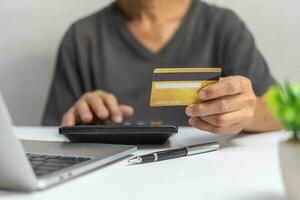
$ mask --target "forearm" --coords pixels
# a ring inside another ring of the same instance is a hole
[[[257,101],[253,117],[248,125],[243,131],[248,132],[265,132],[278,130],[282,129],[282,127],[280,123],[275,119],[274,118],[268,109],[266,104],[262,97],[257,97]]]

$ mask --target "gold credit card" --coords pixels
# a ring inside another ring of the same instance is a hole
[[[201,99],[199,97],[199,93],[200,89],[210,84],[214,83],[218,81],[221,75],[221,68],[155,68],[153,75],[152,88],[150,102],[150,107],[173,106],[184,106],[192,104],[201,102]]]

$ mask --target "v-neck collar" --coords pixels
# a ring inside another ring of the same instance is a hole
[[[147,59],[154,59],[161,56],[171,48],[172,44],[176,42],[179,37],[179,36],[186,28],[186,26],[188,22],[192,16],[193,12],[193,9],[196,7],[195,4],[197,0],[192,0],[192,1],[182,21],[172,36],[167,42],[167,43],[162,46],[158,52],[153,52],[140,42],[133,34],[130,30],[126,23],[126,22],[119,8],[118,7],[116,1],[112,6],[112,7],[115,11],[116,15],[115,14],[116,25],[118,30],[121,34],[123,38],[131,47],[132,48],[143,57]]]

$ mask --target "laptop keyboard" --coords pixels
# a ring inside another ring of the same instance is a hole
[[[80,157],[74,157],[62,156],[46,155],[36,154],[26,153],[27,156],[36,175],[37,176],[41,176],[72,166],[83,162],[91,159],[92,158]]]

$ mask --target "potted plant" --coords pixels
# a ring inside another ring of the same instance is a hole
[[[265,99],[270,109],[276,118],[281,122],[285,129],[291,133],[291,136],[289,140],[281,142],[279,146],[279,151],[281,170],[286,191],[288,198],[292,200],[300,200],[300,187],[299,189],[300,181],[300,84],[294,83],[290,84],[288,83],[283,87],[277,84],[269,89],[265,96]]]

